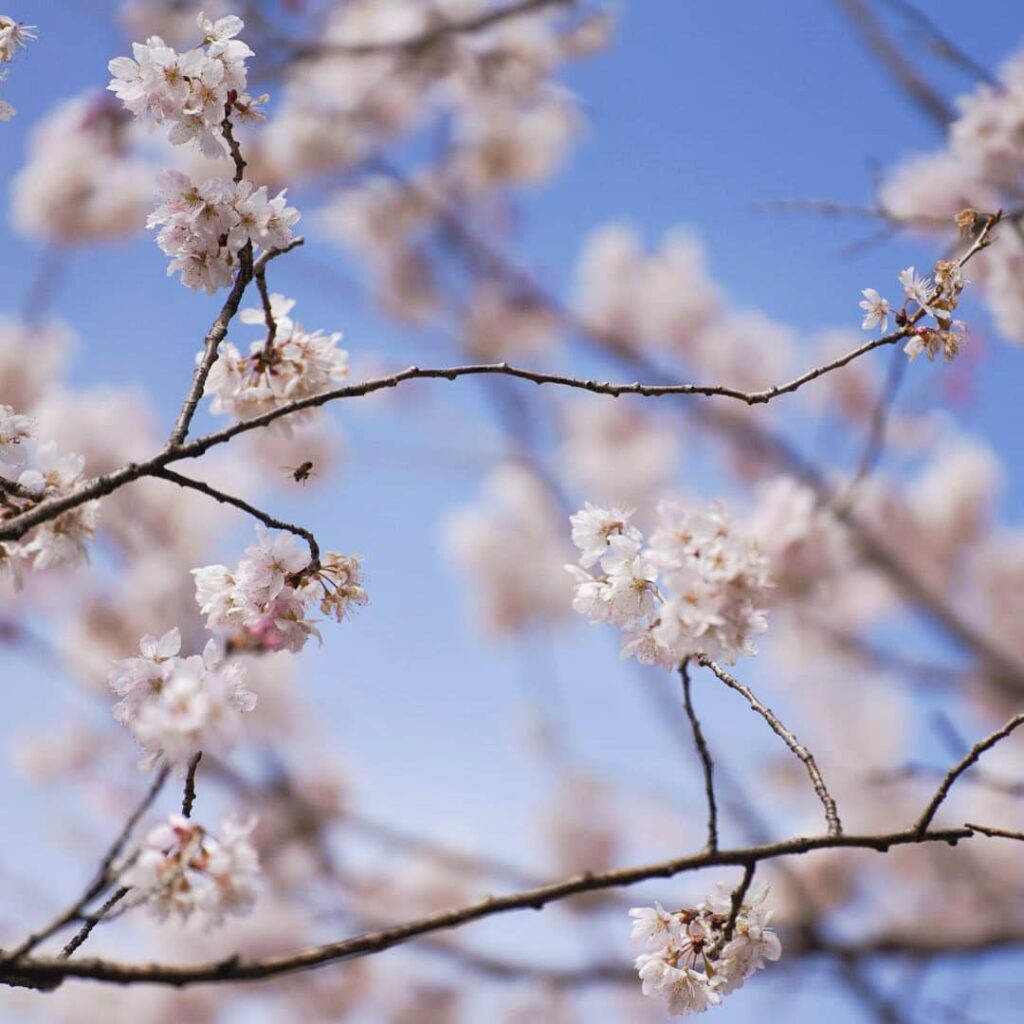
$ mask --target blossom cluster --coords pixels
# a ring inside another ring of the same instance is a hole
[[[298,210],[287,205],[285,189],[271,199],[266,186],[257,187],[249,180],[233,181],[215,176],[198,185],[182,172],[167,170],[159,176],[162,201],[147,219],[147,228],[160,227],[156,242],[170,259],[168,276],[180,271],[182,283],[194,290],[203,290],[210,294],[230,284],[239,265],[242,251],[246,246],[259,246],[266,250],[285,248],[291,241],[293,227],[300,217]]]
[[[676,1016],[702,1012],[721,1002],[722,997],[740,988],[750,975],[781,956],[781,943],[769,925],[772,914],[766,907],[768,885],[741,902],[730,932],[728,926],[732,913],[732,895],[720,884],[718,890],[696,908],[668,912],[660,905],[629,910],[633,920],[632,939],[645,950],[635,960],[644,995],[663,998],[669,1015]]]
[[[255,707],[257,697],[245,687],[245,666],[237,660],[224,658],[217,642],[210,640],[201,656],[180,657],[181,637],[178,628],[173,628],[159,638],[147,635],[140,640],[140,655],[117,661],[108,677],[109,686],[121,698],[114,708],[116,719],[128,727],[148,755],[143,764],[150,764],[162,758],[175,769],[182,770],[193,756],[204,748],[227,749],[234,743],[241,729],[241,716]]]
[[[254,54],[248,45],[235,38],[245,25],[236,15],[212,21],[200,12],[198,19],[204,44],[180,54],[157,36],[133,45],[134,59],[119,56],[108,64],[113,78],[108,87],[137,118],[151,118],[155,124],[171,123],[169,138],[173,144],[195,143],[204,156],[214,159],[232,153],[237,169],[235,181],[214,176],[198,184],[179,171],[166,171],[160,176],[161,202],[147,220],[147,227],[161,227],[157,240],[163,252],[171,258],[168,274],[179,272],[186,287],[211,293],[230,284],[247,250],[249,257],[255,245],[267,250],[288,246],[299,212],[287,205],[285,189],[271,199],[267,189],[241,177],[242,164],[231,132],[234,123],[264,119],[259,107],[268,97],[252,98],[246,91],[246,59]]]
[[[0,64],[7,64],[12,62],[18,50],[25,47],[28,42],[37,38],[35,26],[23,24],[6,15],[0,15]],[[15,109],[5,101],[0,100],[0,122],[9,120],[15,115]],[[8,69],[0,66],[0,82],[6,81]]]
[[[222,924],[228,915],[243,916],[249,913],[255,903],[259,861],[250,839],[256,824],[255,817],[242,825],[228,818],[222,823],[220,837],[216,838],[195,822],[180,815],[172,815],[148,834],[138,854],[121,877],[122,884],[131,890],[130,898],[137,905],[144,905],[154,917],[162,921],[173,915],[183,922],[195,916],[208,929]]]
[[[210,565],[193,570],[198,606],[207,617],[206,626],[214,633],[226,637],[235,648],[263,651],[288,650],[294,652],[301,650],[311,635],[320,635],[314,623],[307,618],[311,604],[317,606],[322,614],[341,622],[352,607],[366,604],[367,596],[361,584],[360,564],[356,558],[330,552],[314,563],[295,536],[283,532],[272,538],[264,527],[257,526],[259,543],[246,549],[245,555],[233,572],[223,565]]]
[[[56,442],[40,442],[33,435],[33,425],[29,417],[16,413],[10,406],[0,405],[0,520],[25,511],[42,500],[67,494],[75,489],[84,467],[84,458],[75,454],[59,452]],[[86,542],[94,535],[98,514],[98,501],[81,504],[39,525],[19,541],[0,543],[0,571],[6,571],[19,581],[21,567],[26,564],[38,572],[55,566],[76,564],[87,559]]]
[[[204,156],[216,158],[226,154],[222,123],[233,115],[242,120],[263,119],[259,107],[267,97],[255,99],[248,94],[246,60],[254,54],[247,44],[235,38],[244,29],[244,22],[236,16],[225,17],[213,22],[201,12],[197,20],[203,35],[203,45],[180,54],[156,35],[132,46],[134,58],[116,57],[108,65],[112,78],[108,87],[137,118],[151,118],[155,124],[171,123],[169,138],[174,145],[196,142]]]
[[[327,335],[319,330],[309,333],[289,316],[296,302],[276,293],[270,296],[272,336],[253,342],[248,355],[244,355],[230,342],[223,343],[207,380],[205,394],[213,396],[212,411],[243,419],[269,411],[285,403],[320,394],[343,380],[348,374],[348,352],[337,347],[342,336],[338,331]],[[264,309],[253,308],[241,311],[240,321],[250,324],[265,324]],[[290,422],[281,420],[282,427]]]
[[[965,284],[960,262],[943,259],[936,262],[934,269],[934,278],[919,276],[915,267],[909,267],[900,272],[898,277],[904,291],[904,301],[901,309],[894,314],[897,324],[903,327],[916,312],[935,319],[935,326],[915,324],[910,330],[910,336],[904,350],[911,360],[924,351],[931,361],[941,351],[949,362],[955,358],[964,339],[966,327],[963,321],[952,318]],[[869,330],[877,326],[884,333],[893,306],[873,288],[867,288],[862,291],[864,298],[859,304],[865,313],[862,323],[864,329]]]
[[[630,523],[632,511],[598,508],[588,504],[571,518],[573,541],[581,553],[578,565],[565,566],[576,582],[573,608],[594,623],[610,622],[624,631],[623,657],[635,656],[641,663],[672,667],[698,653],[733,664],[740,655],[757,653],[751,638],[767,629],[763,608],[770,585],[767,562],[752,539],[739,535],[718,503],[697,512],[663,501],[658,507],[659,522],[646,549],[641,531]]]

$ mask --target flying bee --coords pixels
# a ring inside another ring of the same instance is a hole
[[[282,467],[288,470],[293,480],[297,483],[306,483],[313,475],[313,463],[310,459],[295,467]]]

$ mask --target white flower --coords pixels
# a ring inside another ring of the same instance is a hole
[[[918,276],[915,268],[911,266],[901,271],[898,275],[898,279],[903,287],[906,298],[915,302],[923,309],[930,311],[930,305],[933,289],[931,279]]]
[[[769,925],[771,914],[766,908],[767,886],[746,897],[739,907],[730,935],[726,936],[726,927],[732,915],[732,892],[721,886],[696,908],[668,913],[659,903],[653,908],[632,908],[629,913],[633,920],[632,939],[646,950],[634,960],[645,995],[663,998],[670,1016],[702,1012],[742,985],[749,976],[781,956],[781,944]]]
[[[888,326],[888,317],[891,310],[890,303],[873,288],[867,288],[861,291],[864,298],[859,304],[860,308],[864,310],[865,314],[862,324],[862,329],[869,330],[877,325],[883,334]]]
[[[176,628],[159,639],[146,635],[140,643],[141,656],[122,660],[115,664],[108,678],[110,686],[121,698],[114,710],[115,717],[129,728],[152,760],[162,757],[175,768],[183,769],[194,754],[201,750],[226,751],[232,747],[241,731],[241,715],[255,708],[256,696],[245,688],[245,666],[239,661],[224,661],[215,640],[208,642],[202,656],[178,657],[181,636]]]
[[[592,566],[605,554],[611,537],[620,536],[632,542],[638,552],[642,539],[639,531],[628,523],[633,512],[619,509],[605,509],[596,507],[587,502],[583,509],[570,518],[572,526],[571,540],[581,551],[580,564],[585,568]]]
[[[143,904],[158,921],[173,915],[183,922],[196,915],[207,929],[220,925],[228,915],[242,916],[249,913],[255,902],[259,863],[249,838],[256,824],[255,817],[243,825],[228,819],[222,823],[220,840],[193,821],[176,813],[148,834],[138,855],[121,877],[121,883],[132,891],[130,897],[136,905]]]
[[[732,664],[740,655],[757,653],[752,638],[767,629],[763,608],[768,587],[767,562],[752,539],[736,534],[720,505],[698,512],[663,503],[659,508],[659,525],[652,537],[650,547],[642,549],[642,535],[626,521],[629,514],[588,507],[573,517],[573,539],[582,552],[579,565],[566,567],[576,582],[572,608],[594,623],[611,622],[627,631],[621,653],[646,663],[671,667],[699,652]],[[581,567],[590,565],[599,560],[602,572],[594,575]]]
[[[206,625],[212,632],[229,638],[233,646],[261,650],[301,650],[311,635],[319,636],[319,632],[307,616],[310,604],[317,604],[324,613],[341,622],[352,606],[366,604],[367,596],[362,586],[359,562],[353,557],[331,552],[325,554],[318,565],[311,565],[309,551],[293,534],[283,533],[273,536],[261,525],[257,527],[258,543],[247,549],[234,572],[218,564],[192,570],[196,585],[196,601],[207,618]]]

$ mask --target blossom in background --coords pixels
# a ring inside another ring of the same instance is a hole
[[[771,912],[765,908],[769,890],[766,885],[742,901],[727,941],[726,931],[732,910],[732,894],[722,886],[695,909],[667,912],[660,904],[629,910],[633,919],[632,938],[644,951],[636,957],[635,965],[642,983],[642,994],[664,999],[669,1015],[676,1016],[702,1012],[721,1002],[723,996],[735,991],[754,973],[781,956],[781,943],[770,926]]]
[[[696,512],[665,502],[659,506],[659,525],[645,549],[641,533],[628,522],[632,513],[587,506],[571,518],[573,543],[582,551],[578,565],[565,566],[576,582],[573,608],[593,623],[610,622],[624,631],[623,657],[633,656],[643,663],[672,667],[698,652],[731,664],[742,654],[757,653],[751,638],[767,629],[763,610],[769,586],[766,560],[751,539],[737,535],[720,505]],[[599,562],[599,572],[588,571]]]
[[[130,889],[130,899],[143,906],[160,921],[173,915],[183,922],[195,916],[208,929],[222,924],[228,915],[243,916],[250,912],[256,900],[259,861],[250,837],[257,823],[254,817],[243,825],[228,818],[222,824],[219,839],[213,836],[197,823],[180,815],[171,815],[167,821],[153,829],[147,836],[137,856],[120,877],[121,884]]]
[[[360,566],[356,558],[331,552],[326,553],[317,565],[311,565],[309,553],[295,536],[283,532],[273,537],[263,526],[257,526],[259,542],[246,549],[244,557],[233,572],[223,565],[212,565],[194,569],[197,602],[211,632],[229,638],[233,644],[249,649],[300,651],[311,635],[320,636],[315,624],[307,618],[310,605],[316,604],[324,614],[341,623],[354,606],[364,605],[369,600],[362,586]]]
[[[41,442],[33,436],[32,420],[8,407],[0,404],[0,492],[3,496],[2,508],[6,515],[17,515],[41,501],[70,493],[77,485],[84,467],[84,459],[78,455],[60,452],[54,442]],[[77,506],[27,532],[19,541],[3,545],[0,568],[19,579],[21,565],[26,564],[38,571],[60,566],[71,566],[87,560],[87,542],[94,536],[98,515],[99,502],[91,501]]]
[[[225,659],[216,641],[209,641],[201,656],[179,657],[180,633],[175,627],[160,638],[145,635],[140,642],[140,655],[116,662],[108,677],[109,686],[121,698],[114,708],[114,716],[130,730],[148,754],[145,765],[162,758],[177,770],[183,769],[194,755],[204,749],[222,752],[232,748],[241,731],[241,716],[255,708],[256,696],[245,688],[245,666],[237,659]]]
[[[286,403],[320,394],[331,389],[348,376],[348,352],[337,346],[342,336],[338,331],[325,336],[322,331],[308,332],[289,316],[296,302],[276,293],[270,296],[274,331],[273,341],[269,346],[265,338],[251,343],[249,354],[245,356],[230,342],[223,342],[207,380],[205,393],[213,397],[212,412],[244,419],[267,412]],[[243,323],[265,325],[265,313],[261,307],[241,311],[240,318]],[[280,430],[290,430],[296,418],[295,414],[280,422]]]

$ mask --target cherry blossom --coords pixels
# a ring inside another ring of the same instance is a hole
[[[246,357],[229,341],[221,345],[217,361],[208,376],[205,393],[213,398],[211,408],[214,413],[245,419],[271,410],[289,402],[316,395],[335,387],[348,376],[348,353],[337,346],[342,336],[339,331],[328,335],[320,331],[308,332],[289,315],[296,301],[275,293],[270,296],[274,333],[271,343],[265,338],[253,342]],[[240,312],[242,323],[265,325],[264,309],[251,308]],[[279,430],[290,431],[296,416],[281,421]]]
[[[116,662],[109,676],[110,687],[121,698],[114,708],[114,716],[130,730],[149,755],[144,765],[162,758],[177,770],[183,770],[194,755],[203,750],[226,752],[232,748],[242,732],[241,716],[255,708],[256,696],[245,688],[245,665],[236,659],[225,659],[217,642],[210,639],[201,656],[178,657],[181,640],[179,630],[172,629],[159,639],[147,635],[140,642],[140,656]]]
[[[197,603],[207,619],[207,628],[244,649],[299,652],[311,635],[321,636],[315,625],[307,616],[311,604],[316,604],[324,614],[341,623],[353,608],[365,604],[368,598],[362,586],[360,566],[357,558],[329,552],[314,566],[299,540],[291,534],[279,533],[275,538],[262,526],[257,526],[258,543],[246,549],[244,557],[233,572],[223,565],[211,565],[192,570],[195,581]]]
[[[230,819],[223,820],[218,838],[189,818],[175,814],[148,834],[137,856],[121,876],[120,882],[130,890],[129,897],[136,905],[142,905],[161,922],[172,916],[183,922],[196,917],[207,930],[222,925],[227,917],[248,915],[256,902],[259,862],[250,838],[256,825],[255,817],[243,824]]]
[[[741,655],[757,653],[751,638],[767,629],[763,608],[770,585],[766,561],[753,541],[734,532],[724,511],[718,504],[698,513],[664,501],[659,508],[659,523],[648,548],[642,548],[642,534],[627,523],[628,513],[589,506],[572,517],[573,539],[582,552],[579,566],[566,566],[576,583],[573,608],[594,623],[610,622],[625,630],[624,656],[635,656],[644,664],[675,665],[698,652],[731,664]],[[584,571],[600,561],[599,574]]]
[[[670,1017],[702,1012],[720,1003],[723,997],[739,988],[754,973],[781,956],[781,942],[770,927],[771,913],[766,907],[769,887],[763,886],[755,893],[746,895],[738,907],[731,932],[727,937],[726,929],[732,916],[733,894],[721,886],[695,909],[666,912],[662,906],[633,908],[629,913],[633,919],[632,938],[644,951],[636,957],[635,965],[642,983],[642,994],[663,999]]]

